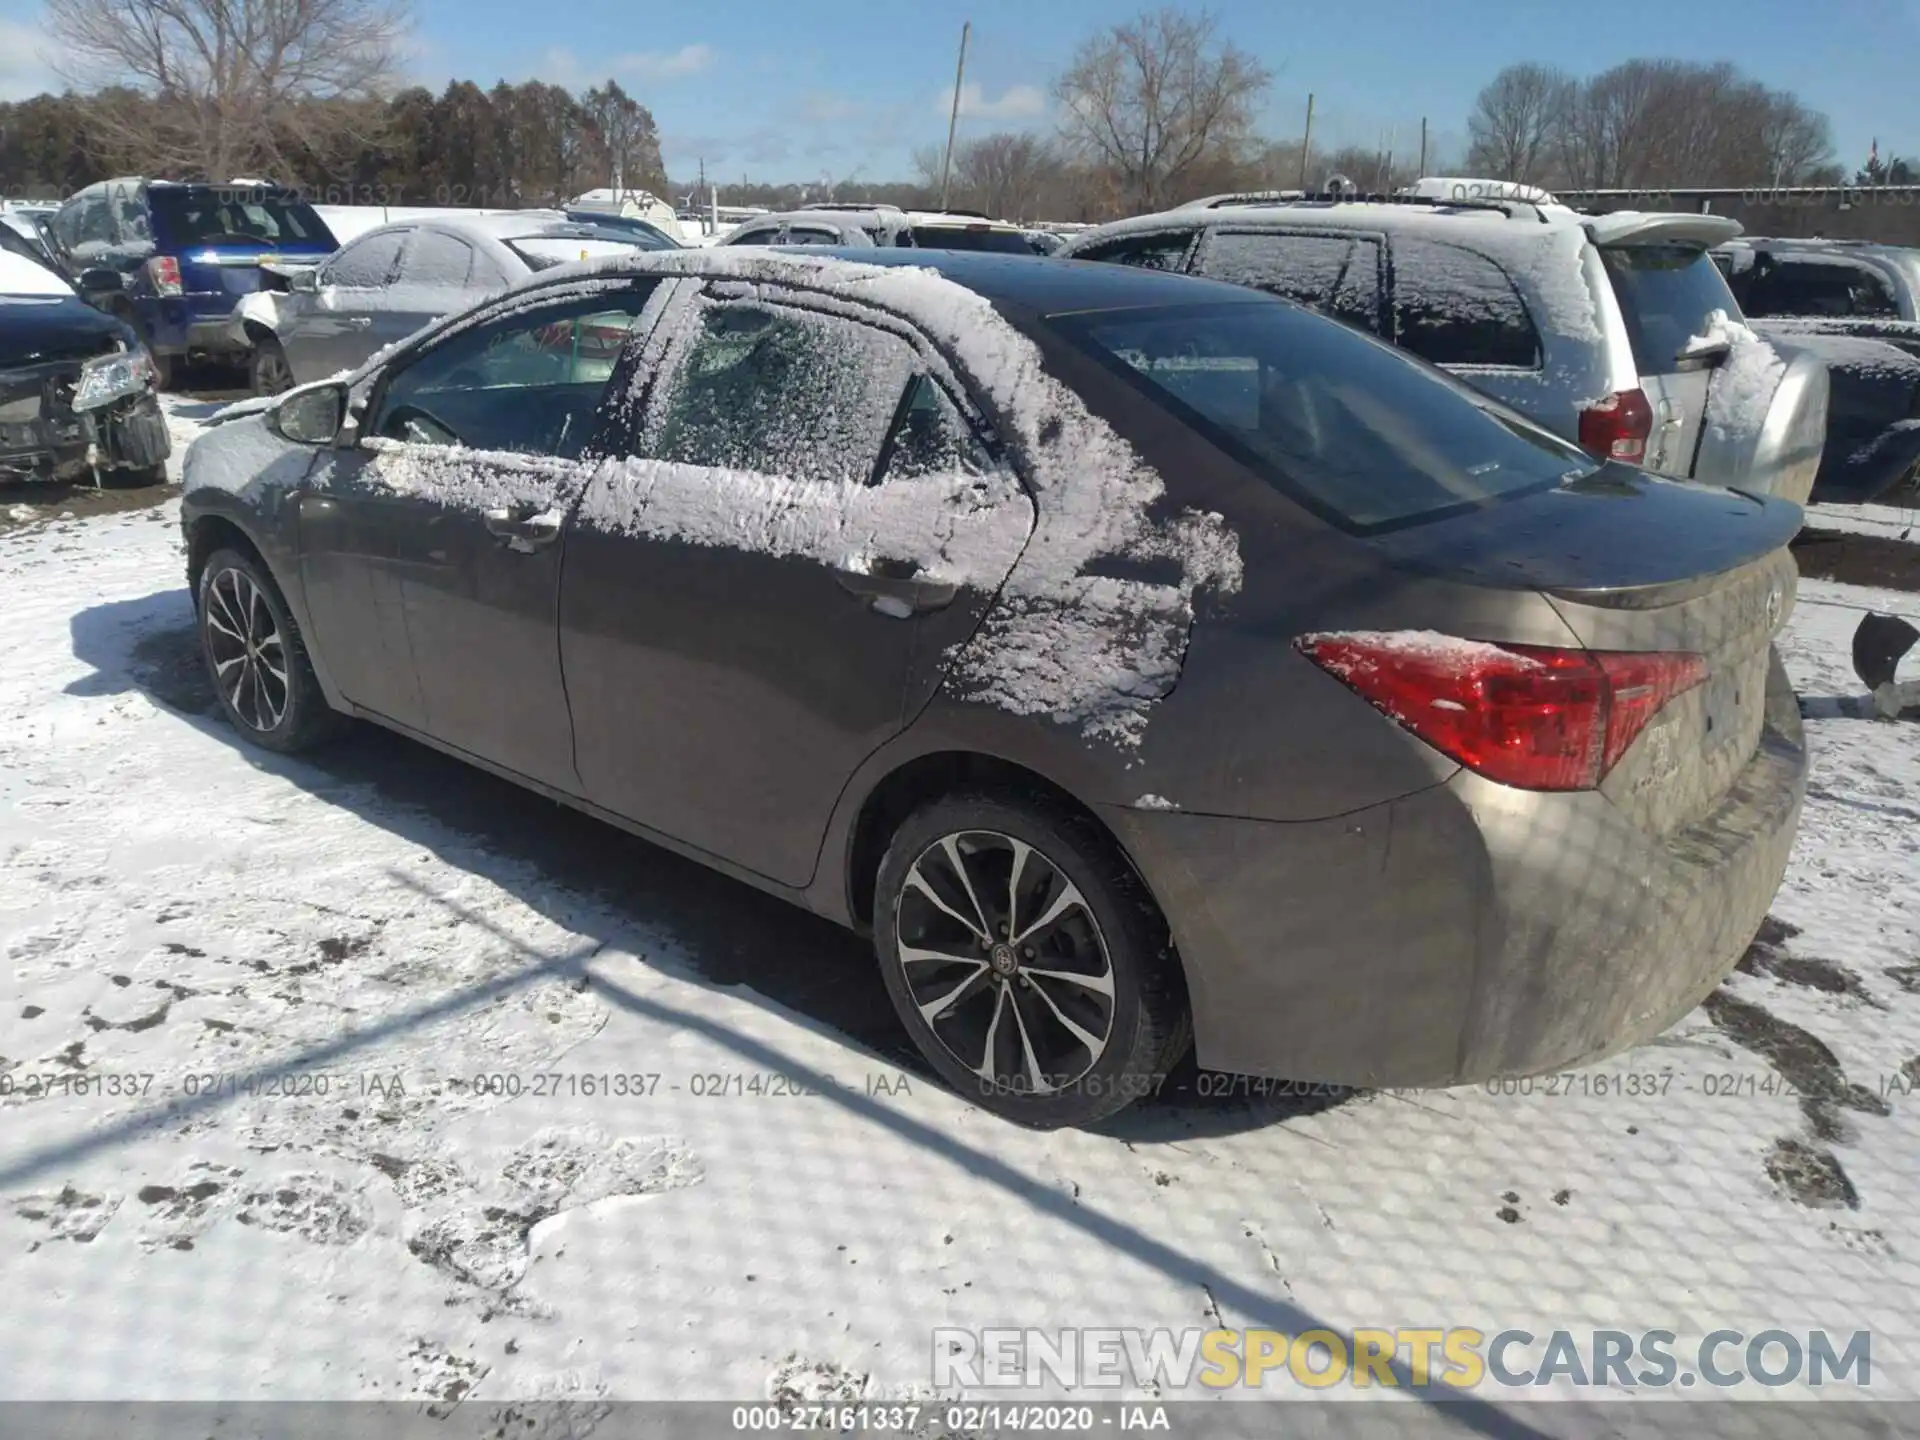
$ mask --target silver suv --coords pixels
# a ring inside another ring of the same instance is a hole
[[[1458,201],[1408,195],[1354,199],[1265,195],[1216,197],[1086,232],[1060,252],[1064,257],[1183,271],[1260,289],[1313,306],[1394,342],[1595,454],[1652,471],[1805,502],[1820,462],[1829,399],[1826,366],[1813,354],[1764,340],[1741,322],[1739,306],[1706,251],[1740,233],[1737,222],[1715,215],[1626,212],[1588,216],[1546,199]]]
[[[847,248],[908,247],[1028,254],[1043,253],[1041,245],[1020,228],[984,215],[960,211],[930,212],[907,211],[895,206],[833,203],[759,216],[739,227],[720,243],[727,245],[823,245]]]

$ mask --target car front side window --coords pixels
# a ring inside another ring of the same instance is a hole
[[[578,458],[595,429],[595,415],[633,327],[652,288],[650,284],[617,297],[599,295],[522,312],[463,332],[427,350],[387,380],[368,433],[389,441],[440,447],[459,446],[474,450]]]

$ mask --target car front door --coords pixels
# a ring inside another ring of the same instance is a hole
[[[1001,464],[933,355],[899,328],[808,308],[805,300],[701,293],[658,331],[674,341],[652,376],[642,421],[625,446],[634,458],[605,465],[591,482],[570,535],[561,604],[561,646],[584,795],[619,815],[791,887],[810,881],[831,810],[855,768],[927,703],[944,672],[945,657],[971,634],[1033,527],[1033,506],[1015,476]]]
[[[392,281],[406,233],[402,230],[378,230],[356,239],[318,267],[315,290],[300,294],[279,334],[295,383],[308,383],[357,366],[378,346],[368,346],[367,337]]]
[[[340,683],[350,698],[483,761],[565,791],[575,792],[572,737],[557,638],[557,610],[566,518],[593,468],[591,447],[614,373],[655,285],[645,280],[623,290],[572,293],[463,328],[412,355],[377,381],[358,443],[317,468],[302,508],[303,569],[328,590],[314,607],[324,654],[358,650],[367,659]],[[357,607],[331,600],[342,592],[367,597]],[[328,553],[328,538],[337,534],[349,553]],[[323,522],[308,545],[308,512]],[[360,699],[353,685],[399,709]]]

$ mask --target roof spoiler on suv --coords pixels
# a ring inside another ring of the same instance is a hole
[[[1500,213],[1515,219],[1537,219],[1543,223],[1547,221],[1546,208],[1552,201],[1505,200],[1484,198],[1461,199],[1405,192],[1385,193],[1350,192],[1342,190],[1314,192],[1286,190],[1278,191],[1230,193],[1201,198],[1178,208],[1183,210],[1270,206],[1351,204],[1381,204]]]
[[[1586,217],[1583,223],[1594,243],[1601,246],[1668,244],[1689,245],[1711,248],[1735,239],[1743,233],[1742,224],[1728,216],[1682,212],[1644,212],[1622,211]]]

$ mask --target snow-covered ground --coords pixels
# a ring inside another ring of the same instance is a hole
[[[0,534],[6,660],[0,679],[0,1396],[12,1398],[428,1398],[480,1405],[542,1397],[713,1398],[926,1392],[933,1326],[1448,1326],[1675,1330],[1684,1346],[1712,1330],[1873,1331],[1873,1397],[1920,1398],[1920,962],[1920,726],[1852,719],[1846,645],[1861,605],[1920,615],[1920,597],[1806,583],[1787,641],[1817,760],[1797,856],[1749,972],[1661,1040],[1545,1092],[1292,1097],[1179,1089],[1092,1133],[1030,1134],[967,1106],[914,1069],[861,943],[785,906],[400,740],[370,730],[309,761],[247,750],[213,713],[194,644],[175,504]],[[1648,1093],[1624,1093],[1626,1075],[1667,1077]]]

